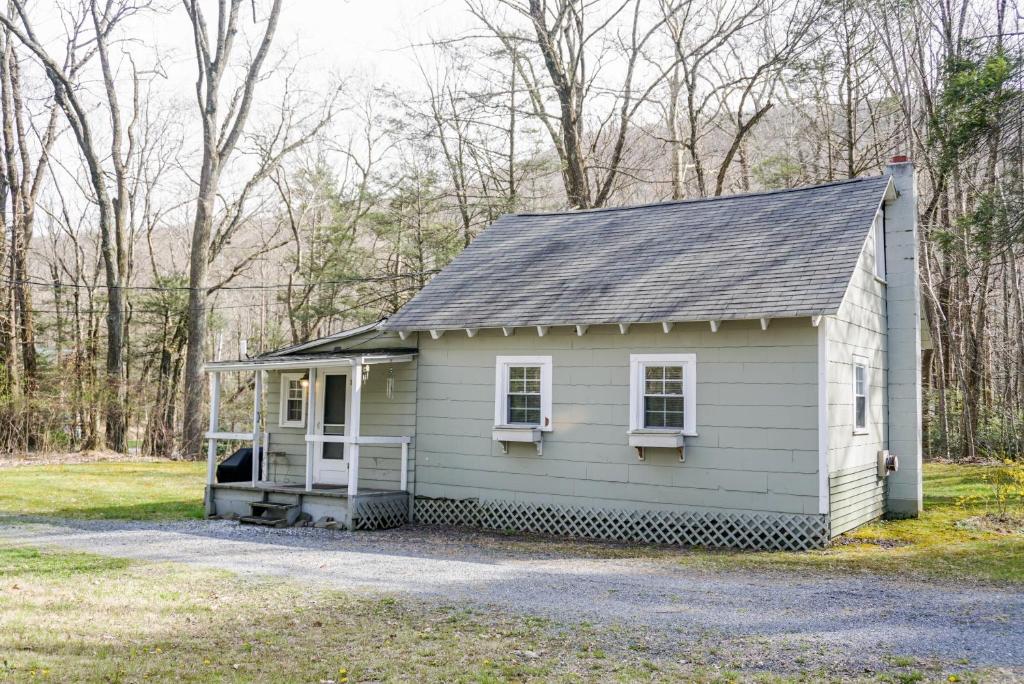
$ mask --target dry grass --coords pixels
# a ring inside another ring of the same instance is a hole
[[[516,681],[710,681],[714,676],[700,664],[680,665],[673,659],[656,662],[628,649],[624,640],[618,653],[596,644],[599,636],[592,627],[578,626],[570,631],[558,630],[543,620],[407,602],[385,597],[311,591],[283,581],[243,579],[230,574],[169,564],[143,564],[79,553],[42,553],[34,549],[0,548],[0,680],[120,682],[151,680],[189,682],[226,681],[399,681],[493,682]]]

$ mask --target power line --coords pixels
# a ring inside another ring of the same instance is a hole
[[[310,283],[292,283],[245,285],[227,285],[215,288],[218,291],[266,290],[292,288],[299,287],[383,283],[410,278],[429,276],[438,273],[441,269],[433,269],[426,271],[397,274],[385,276],[359,277]],[[107,289],[112,287],[99,283],[92,285],[76,283],[54,282],[43,282],[35,280],[22,280],[0,279],[0,283],[12,286],[23,286],[69,289]],[[156,286],[125,285],[113,287],[123,290],[146,291],[190,291],[196,289],[214,289],[210,287],[196,288],[188,286]]]

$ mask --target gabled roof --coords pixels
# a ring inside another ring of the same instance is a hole
[[[551,325],[699,321],[722,319],[831,315],[838,311],[875,214],[889,189],[889,176],[874,176],[804,188],[629,207],[560,213],[506,215],[487,228],[407,305],[381,325],[384,330],[412,330]]]
[[[331,342],[343,340],[365,333],[373,331],[379,328],[383,322],[383,319],[372,323],[293,345],[292,345],[261,354],[261,357],[272,357],[297,354],[298,352],[327,344]]]

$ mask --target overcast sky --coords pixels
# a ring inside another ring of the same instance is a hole
[[[311,71],[358,76],[399,86],[415,85],[408,46],[435,36],[450,36],[470,25],[470,19],[462,0],[286,0],[275,40],[278,47],[293,46],[303,54],[303,65]],[[171,80],[186,95],[191,96],[195,70],[191,30],[187,17],[178,3],[169,14],[149,18],[146,25],[139,27],[141,39],[157,46],[166,60]],[[215,6],[207,8],[209,23],[215,22]]]

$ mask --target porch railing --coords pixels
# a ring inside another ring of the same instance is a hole
[[[349,469],[348,492],[349,496],[355,496],[358,492],[359,446],[396,446],[401,448],[400,482],[400,491],[407,491],[408,481],[408,459],[411,436],[363,436],[306,434],[305,442],[312,444],[335,443],[347,444],[355,448],[349,449]],[[307,449],[306,462],[306,489],[312,489],[313,479],[313,449]]]
[[[206,432],[205,437],[208,441],[208,460],[207,483],[214,484],[216,479],[217,453],[217,441],[247,441],[253,443],[254,455],[262,443],[264,456],[262,474],[258,470],[258,458],[253,458],[253,484],[262,481],[269,481],[269,450],[270,434],[265,432],[261,435],[262,439],[254,439],[253,432]],[[321,443],[339,443],[357,446],[374,446],[399,447],[401,455],[400,474],[400,491],[408,491],[409,446],[412,440],[411,436],[368,436],[330,435],[305,435],[305,441],[312,444]],[[348,494],[354,497],[358,492],[359,449],[349,449],[349,471]],[[305,468],[305,489],[311,491],[313,487],[313,449],[307,449]]]

